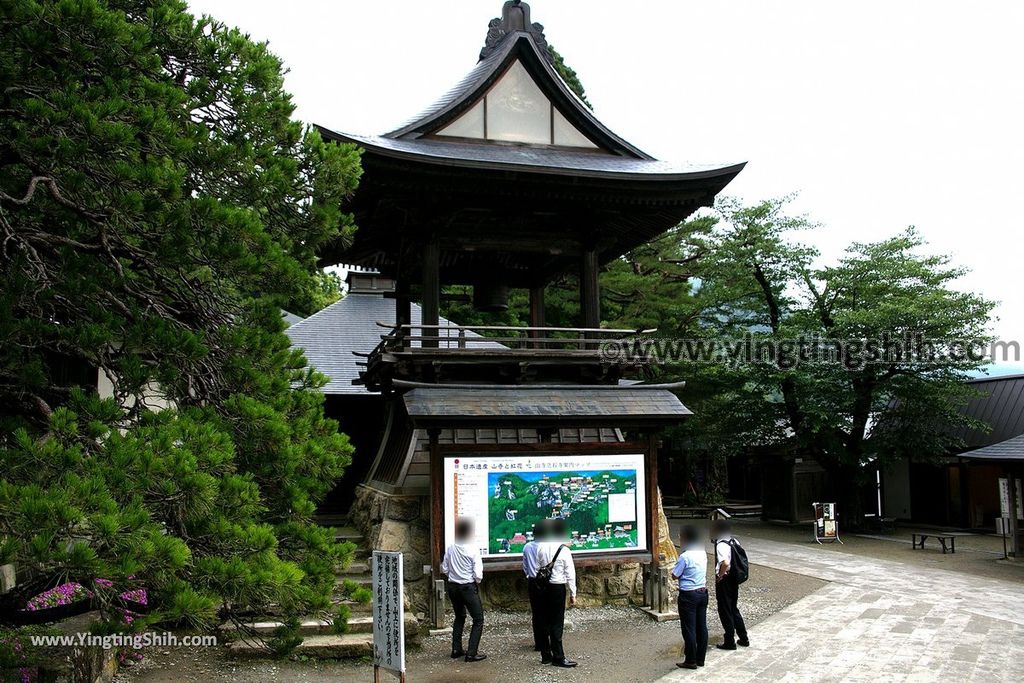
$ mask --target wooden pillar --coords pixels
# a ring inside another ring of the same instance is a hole
[[[444,518],[444,474],[443,461],[439,445],[439,429],[428,429],[430,462],[430,501],[431,519],[430,532],[431,566],[430,616],[432,629],[443,629],[445,620],[444,579],[440,569],[444,550],[445,523]]]
[[[440,248],[437,242],[432,241],[423,247],[422,278],[422,324],[425,328],[429,326],[435,326],[439,324],[440,293]],[[423,329],[423,337],[435,337],[439,335],[439,330]],[[437,348],[438,344],[436,340],[426,340],[421,343],[424,348],[430,347]]]
[[[600,309],[598,275],[598,254],[596,250],[586,250],[582,256],[579,279],[580,283],[580,304],[582,323],[583,328],[598,328],[600,324]]]
[[[399,334],[405,336],[409,334],[409,330],[402,327],[411,324],[411,304],[408,280],[402,273],[399,273],[396,279],[395,290],[395,307],[396,305],[395,317],[396,325],[399,326]],[[402,349],[407,348],[407,343],[403,342],[398,346]]]
[[[652,551],[652,564],[656,569],[662,561],[659,555],[659,540],[658,535],[659,529],[658,482],[657,454],[658,448],[658,438],[656,434],[652,433],[647,436],[647,450],[645,461],[646,492],[648,515],[647,525],[648,543]]]
[[[545,289],[543,284],[530,288],[530,327],[539,328],[546,326],[545,311],[545,302],[544,297]],[[533,339],[543,339],[544,333],[539,331],[531,331],[529,337]],[[535,343],[531,345],[535,348],[543,348],[543,344],[539,343]]]

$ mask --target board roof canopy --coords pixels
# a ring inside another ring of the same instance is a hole
[[[541,25],[532,22],[528,4],[512,0],[504,4],[501,18],[491,21],[479,62],[462,81],[413,120],[380,136],[346,134],[319,128],[325,139],[362,146],[364,175],[349,207],[359,228],[351,248],[326,249],[321,258],[323,265],[342,263],[375,268],[401,279],[420,276],[418,253],[428,241],[440,246],[440,281],[445,284],[496,282],[516,287],[534,287],[577,269],[582,253],[596,251],[600,262],[607,262],[667,231],[713,199],[741,170],[744,165],[698,166],[657,160],[604,126],[558,74]]]

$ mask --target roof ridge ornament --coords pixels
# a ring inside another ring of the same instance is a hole
[[[520,0],[508,0],[503,5],[501,18],[495,18],[490,21],[485,43],[480,53],[479,60],[484,60],[495,52],[500,44],[510,35],[518,33],[526,33],[531,36],[544,56],[549,62],[553,62],[544,33],[544,26],[539,23],[530,23],[530,7],[527,3]]]

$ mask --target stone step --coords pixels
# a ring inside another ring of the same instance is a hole
[[[359,544],[363,541],[364,537],[362,533],[355,529],[350,527],[337,527],[334,529],[335,535],[335,540],[340,542],[347,541],[354,543]]]
[[[313,518],[314,523],[321,526],[328,527],[343,527],[349,525],[349,519],[347,514],[325,514],[321,515],[314,515]]]
[[[348,606],[352,615],[359,615],[372,614],[372,603],[360,603],[349,600],[340,596],[338,596],[332,601],[334,605],[344,604]]]
[[[372,590],[372,578],[370,574],[365,573],[363,574],[343,574],[336,576],[335,586],[339,591],[346,581],[353,582],[361,586]]]
[[[294,650],[294,654],[319,659],[342,659],[372,656],[373,652],[373,638],[372,633],[351,633],[343,635],[317,635],[308,637]],[[230,654],[239,657],[265,657],[273,655],[263,644],[257,641],[243,641],[239,640],[231,643],[228,647]]]
[[[270,637],[276,629],[282,626],[283,622],[271,619],[244,623],[241,628],[232,623],[224,623],[219,629],[229,635],[233,635],[245,630],[262,637]],[[333,633],[333,626],[331,621],[322,619],[307,618],[300,621],[299,631],[301,635],[308,636],[329,634]]]
[[[370,576],[371,568],[369,564],[364,562],[352,561],[348,567],[338,571],[338,575],[348,577],[362,575]]]
[[[330,620],[318,619],[303,619],[300,624],[299,633],[304,637],[335,634],[333,624]],[[348,619],[349,633],[372,633],[373,627],[373,618],[371,614],[353,612],[353,616]],[[244,624],[246,630],[259,637],[271,637],[276,629],[282,626],[283,622],[272,620],[266,620]],[[240,630],[235,624],[227,623],[219,627],[226,635],[232,636]]]

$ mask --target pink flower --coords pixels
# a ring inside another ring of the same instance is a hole
[[[39,594],[28,601],[25,611],[34,611],[53,608],[93,597],[93,593],[85,589],[81,584],[74,582],[69,582]]]
[[[119,596],[124,600],[144,605],[148,605],[148,595],[146,589],[141,588],[124,592]]]

